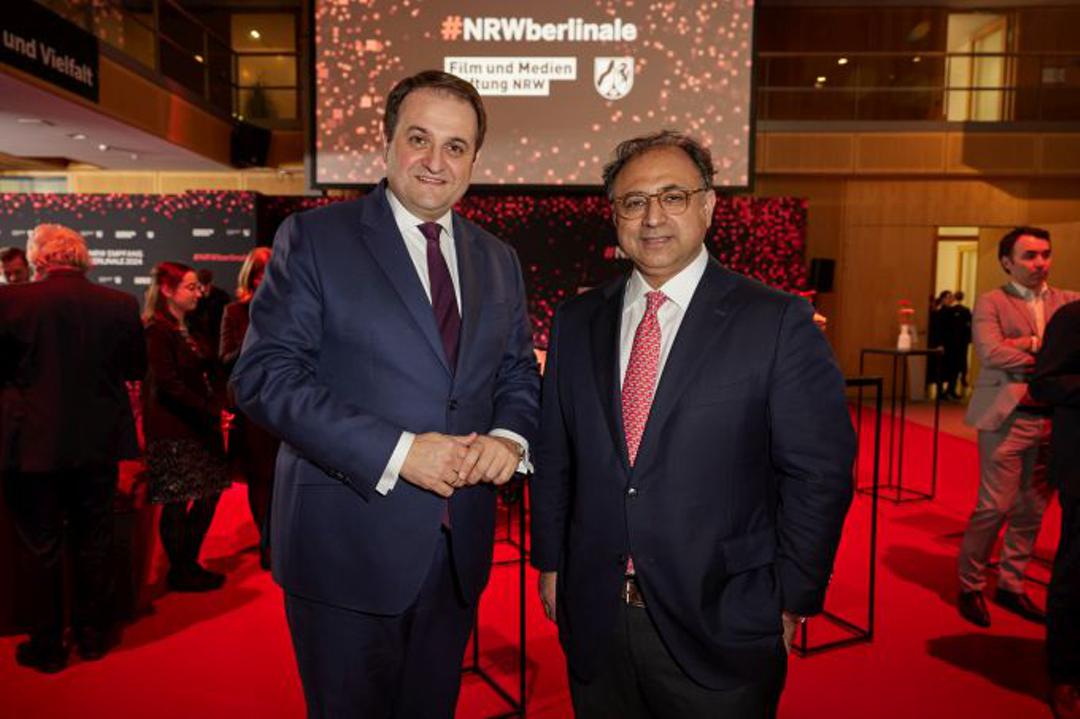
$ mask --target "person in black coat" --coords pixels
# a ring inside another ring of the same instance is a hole
[[[249,506],[254,522],[260,533],[260,564],[265,569],[270,569],[270,556],[268,522],[274,476],[274,466],[280,444],[279,438],[253,422],[236,409],[229,437],[228,453],[234,464],[247,481]],[[225,370],[230,373],[239,356],[249,323],[250,301],[261,282],[271,255],[270,247],[258,247],[249,252],[241,268],[238,278],[237,301],[227,304],[223,314],[220,333],[219,358]]]
[[[66,664],[63,555],[66,549],[73,572],[71,617],[78,653],[86,660],[103,656],[111,623],[108,559],[113,527],[112,506],[118,478],[118,461],[138,456],[135,427],[125,381],[139,379],[146,370],[146,356],[137,303],[130,295],[94,284],[85,277],[91,258],[80,234],[60,225],[40,225],[31,233],[28,253],[41,281],[0,288],[0,469],[3,473],[5,497],[19,534],[34,559],[36,577],[30,639],[16,647],[16,662],[47,672],[60,671]]]
[[[1062,527],[1047,598],[1047,648],[1052,689],[1051,700],[1057,716],[1075,716],[1080,714],[1080,301],[1074,301],[1058,310],[1047,325],[1029,388],[1032,397],[1053,407],[1049,476],[1051,482],[1059,491],[1059,500],[1062,512]]]
[[[151,501],[163,504],[159,533],[170,564],[167,583],[175,591],[205,591],[218,588],[224,583],[223,575],[205,569],[198,562],[199,551],[210,526],[221,491],[230,484],[223,448],[220,423],[223,400],[213,387],[212,377],[217,357],[201,338],[187,331],[186,316],[195,306],[202,291],[194,271],[180,263],[164,262],[155,266],[144,312],[149,369],[143,387],[143,424],[146,441],[146,461]]]

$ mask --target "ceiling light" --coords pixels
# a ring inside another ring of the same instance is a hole
[[[202,55],[198,54],[195,54],[194,57],[195,61],[199,63],[204,63],[204,59]]]
[[[919,56],[915,56],[912,60],[913,63],[917,63],[921,62],[921,57]]]
[[[17,123],[22,124],[52,125],[51,124],[45,120],[38,118],[25,117],[17,118]]]
[[[827,77],[822,75],[817,77],[816,80],[817,83],[824,83],[827,81]]]
[[[140,159],[138,154],[134,152],[130,154],[130,159],[132,160],[136,160]]]
[[[103,143],[98,145],[98,149],[103,152],[109,150],[109,146]]]
[[[83,133],[72,133],[68,135],[68,137],[75,140],[84,140],[88,137]]]
[[[848,64],[849,61],[847,57],[841,57],[837,59],[837,64],[842,66]]]
[[[259,40],[261,37],[261,33],[256,29],[252,29],[249,33],[250,37],[255,40]]]

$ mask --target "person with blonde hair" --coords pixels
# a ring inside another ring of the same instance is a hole
[[[281,441],[237,410],[229,434],[228,454],[233,464],[247,481],[249,506],[253,520],[260,533],[260,565],[265,569],[270,569],[270,557],[268,523],[274,476],[274,465]],[[239,356],[248,327],[250,303],[262,280],[271,256],[271,247],[256,247],[249,252],[238,274],[237,299],[225,307],[221,322],[219,358],[227,371],[231,371]]]
[[[83,238],[72,229],[52,224],[35,227],[28,242],[28,257],[37,270],[38,282],[0,286],[0,463],[5,499],[21,538],[34,561],[34,579],[25,590],[31,593],[32,621],[29,640],[16,646],[16,662],[49,674],[66,667],[64,555],[68,555],[72,580],[70,615],[77,651],[84,660],[98,659],[105,653],[112,622],[109,569],[113,527],[112,505],[117,485],[119,460],[138,456],[135,427],[125,382],[142,378],[147,364],[137,301],[131,295],[95,284],[85,277],[91,258]]]
[[[211,379],[216,358],[196,334],[189,333],[186,320],[202,294],[195,270],[177,262],[161,262],[154,268],[144,311],[149,368],[142,391],[147,473],[150,481],[150,500],[163,505],[160,526],[161,541],[169,560],[168,585],[172,590],[191,592],[208,591],[222,587],[224,575],[205,569],[198,561],[199,552],[212,520],[221,493],[231,483],[223,451],[220,421],[223,402]]]

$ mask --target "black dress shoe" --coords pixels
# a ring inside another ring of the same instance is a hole
[[[1006,610],[1032,622],[1045,625],[1046,616],[1025,593],[1020,593],[998,589],[994,596],[994,602]]]
[[[95,661],[100,659],[108,652],[106,633],[93,628],[86,627],[76,630],[76,649],[80,658],[85,661]]]
[[[961,616],[970,622],[978,626],[986,628],[991,625],[990,615],[987,609],[983,595],[981,591],[962,591],[958,597],[957,607]]]
[[[17,663],[22,666],[34,669],[41,672],[51,674],[59,672],[66,668],[68,656],[67,650],[62,643],[44,642],[37,642],[31,639],[20,643],[16,647],[15,658]]]
[[[182,567],[171,568],[167,576],[167,583],[170,589],[179,592],[205,592],[219,589],[224,583],[224,575],[206,570],[197,564]]]

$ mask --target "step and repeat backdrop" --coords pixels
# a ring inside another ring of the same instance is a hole
[[[0,246],[25,246],[27,232],[41,222],[66,224],[84,234],[95,263],[90,277],[101,283],[132,293],[141,300],[153,265],[168,259],[213,271],[216,286],[232,291],[243,256],[254,246],[271,244],[278,225],[290,214],[342,200],[322,197],[266,196],[248,192],[194,192],[177,195],[0,194]],[[626,272],[629,265],[617,249],[609,204],[601,194],[473,194],[463,199],[457,210],[515,247],[524,271],[537,347],[546,347],[551,316],[560,300]],[[793,291],[805,288],[807,277],[804,255],[807,214],[805,199],[760,197],[719,197],[707,243],[710,251],[724,266],[783,290]]]

